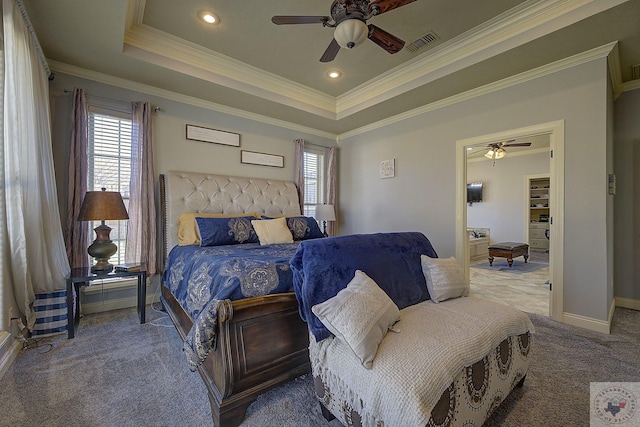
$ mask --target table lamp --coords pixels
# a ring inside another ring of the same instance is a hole
[[[336,219],[335,214],[334,205],[330,205],[324,204],[326,205],[317,205],[316,208],[315,218],[319,221],[323,221],[323,232],[325,236],[328,236],[326,230],[326,225],[327,221],[335,221]]]
[[[117,245],[110,240],[110,231],[113,229],[105,224],[105,220],[121,220],[129,218],[120,193],[118,192],[105,191],[106,189],[102,187],[102,191],[91,191],[87,192],[83,201],[78,218],[79,221],[87,221],[100,220],[102,224],[94,228],[97,237],[88,248],[89,255],[94,258],[96,262],[91,268],[91,272],[102,273],[107,273],[113,269],[113,265],[108,262],[110,257],[117,252]]]

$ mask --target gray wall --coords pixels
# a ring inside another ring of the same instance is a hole
[[[302,138],[309,143],[322,146],[335,145],[335,140],[224,113],[205,108],[103,84],[93,81],[57,73],[55,80],[51,82],[50,91],[52,109],[53,145],[56,176],[62,223],[66,223],[67,178],[70,132],[70,116],[72,95],[63,91],[72,91],[74,86],[84,88],[89,103],[130,110],[130,101],[148,101],[161,109],[153,116],[154,126],[154,151],[156,175],[171,170],[209,172],[218,174],[288,180],[294,180],[294,139]],[[135,285],[125,289],[110,289],[105,292],[83,292],[83,307],[89,311],[99,311],[126,306],[135,305]],[[241,134],[241,146],[235,147],[187,140],[185,136],[187,123]],[[284,168],[240,164],[240,149],[284,156]],[[160,276],[155,276],[152,288],[148,290],[149,299],[157,290]]]
[[[485,159],[478,161],[471,161],[467,163],[467,182],[483,182],[483,202],[474,204],[467,207],[467,226],[473,228],[490,228],[490,237],[491,243],[510,241],[525,242],[525,230],[528,225],[528,214],[525,208],[525,176],[530,175],[549,174],[550,168],[550,161],[548,153],[537,153],[529,155],[506,156],[502,159],[496,161]]]
[[[340,170],[341,234],[396,230],[416,230],[424,232],[430,239],[440,256],[452,256],[455,252],[455,192],[456,172],[455,149],[457,140],[564,119],[565,127],[564,305],[563,312],[603,320],[608,319],[607,287],[606,204],[607,61],[604,58],[469,100],[391,125],[346,139],[341,144]],[[378,167],[380,160],[396,158],[396,178],[378,179]]]
[[[154,116],[155,165],[157,175],[170,170],[190,171],[287,180],[292,180],[294,175],[294,139],[302,138],[309,143],[324,146],[336,145],[333,140],[216,111],[167,99],[157,97],[62,74],[57,74],[50,86],[53,114],[53,140],[59,197],[62,213],[66,210],[66,193],[68,153],[70,129],[71,94],[62,92],[72,90],[76,86],[84,89],[90,102],[128,109],[131,101],[148,101],[161,109]],[[185,124],[192,124],[241,134],[240,148],[216,144],[192,141],[185,138]],[[240,164],[240,150],[262,152],[284,156],[284,168]]]
[[[639,243],[640,229],[640,89],[628,92],[622,93],[615,103],[615,146],[614,150],[616,179],[615,212],[615,297],[640,300],[640,247]]]

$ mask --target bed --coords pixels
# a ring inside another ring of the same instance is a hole
[[[244,417],[246,409],[257,396],[272,387],[310,371],[308,351],[308,331],[298,312],[298,304],[292,289],[292,276],[289,267],[290,257],[295,253],[298,243],[265,246],[245,240],[240,244],[225,246],[201,247],[193,243],[178,224],[185,217],[193,216],[200,226],[217,221],[216,214],[241,218],[269,218],[300,215],[297,190],[293,182],[226,176],[188,172],[169,172],[160,176],[165,263],[161,289],[161,301],[179,333],[185,341],[184,350],[190,368],[199,372],[207,388],[214,426],[237,426]],[[212,284],[210,288],[200,284],[209,279]],[[221,276],[214,274],[216,270],[222,271]],[[203,242],[210,237],[202,235]],[[199,217],[210,215],[213,219]]]
[[[377,234],[342,236],[301,243],[291,261],[294,277],[294,286],[302,318],[307,322],[310,338],[309,349],[316,394],[326,419],[336,418],[346,426],[481,426],[515,387],[523,385],[529,365],[533,325],[526,314],[512,307],[468,296],[468,286],[461,267],[454,258],[439,258],[428,239],[422,233],[381,233]]]

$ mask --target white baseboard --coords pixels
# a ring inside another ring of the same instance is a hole
[[[21,344],[17,341],[15,341],[9,332],[5,331],[0,331],[0,379],[2,378],[17,357]]]
[[[569,313],[563,313],[562,323],[587,329],[593,331],[608,334],[610,333],[610,322]]]
[[[624,298],[620,297],[616,297],[615,300],[615,305],[618,307],[636,310],[640,312],[640,300],[634,299]]]

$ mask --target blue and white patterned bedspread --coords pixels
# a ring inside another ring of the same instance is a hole
[[[163,276],[163,283],[171,292],[195,322],[185,340],[184,349],[191,370],[196,370],[214,346],[216,341],[217,308],[218,302],[225,299],[236,300],[245,298],[293,291],[293,280],[289,262],[296,251],[299,241],[294,243],[262,246],[257,243],[207,247],[191,246],[176,246],[171,250]]]

